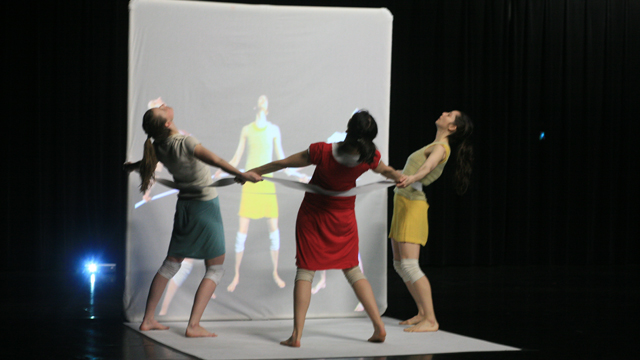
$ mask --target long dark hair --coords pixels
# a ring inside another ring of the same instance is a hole
[[[459,195],[463,195],[467,190],[469,186],[472,172],[472,163],[474,159],[473,148],[471,141],[471,136],[473,132],[473,124],[469,116],[461,112],[460,113],[461,115],[456,117],[454,124],[457,130],[448,136],[452,146],[456,148],[456,166],[454,178],[454,184],[456,191]]]
[[[373,160],[375,155],[376,147],[372,140],[377,136],[378,131],[377,124],[375,120],[367,110],[360,110],[353,114],[348,123],[347,128],[347,135],[342,146],[346,146],[346,149],[356,149],[360,155],[359,162],[371,163]]]
[[[140,190],[143,194],[151,185],[153,180],[155,180],[155,171],[158,161],[151,138],[155,140],[162,139],[168,137],[171,130],[164,126],[167,120],[162,117],[154,114],[153,109],[149,109],[144,113],[142,128],[148,136],[144,145],[143,157],[139,169],[141,180]]]

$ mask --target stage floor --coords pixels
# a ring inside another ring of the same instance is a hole
[[[339,358],[364,360],[493,359],[640,359],[640,351],[635,344],[639,334],[640,267],[542,267],[425,267],[425,273],[429,276],[434,292],[434,303],[443,334],[453,334],[523,349],[519,351],[477,351],[458,353],[426,353],[414,355],[372,356],[363,352]],[[192,356],[159,343],[126,326],[122,313],[122,280],[115,274],[97,276],[92,294],[88,278],[81,273],[59,274],[33,272],[29,273],[0,273],[3,290],[0,310],[8,325],[2,348],[3,358],[36,359],[197,359]],[[385,317],[402,318],[411,316],[415,309],[406,292],[393,278],[389,280],[389,307],[385,313]],[[316,331],[311,322],[306,327],[302,345],[311,344]],[[267,334],[268,341],[277,342],[279,334]],[[350,342],[357,343],[363,340],[356,336]],[[219,331],[220,337],[213,341],[224,340],[223,332]],[[385,345],[394,345],[389,336]]]
[[[201,359],[214,360],[283,359],[318,358],[349,358],[403,356],[413,355],[467,352],[518,351],[519,349],[450,333],[442,330],[429,333],[407,333],[402,330],[408,326],[400,326],[397,319],[383,317],[387,334],[386,341],[382,343],[371,343],[366,341],[374,332],[369,318],[307,319],[300,348],[293,348],[280,345],[279,342],[288,338],[291,334],[292,320],[234,321],[210,321],[200,323],[203,327],[216,333],[219,337],[213,338],[191,339],[184,336],[187,322],[164,323],[171,329],[163,331],[146,331],[141,333],[164,345]],[[139,323],[126,324],[137,331]]]

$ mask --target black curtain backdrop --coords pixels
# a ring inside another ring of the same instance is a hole
[[[430,238],[420,261],[425,265],[627,265],[640,263],[637,175],[640,62],[640,0],[461,1],[457,0],[387,1],[271,1],[277,5],[386,7],[394,14],[391,104],[390,165],[401,169],[408,154],[434,140],[434,122],[442,112],[457,109],[468,113],[475,122],[475,160],[472,186],[466,195],[457,197],[452,187],[454,157],[440,179],[426,190],[430,205]],[[6,155],[1,187],[4,205],[1,271],[76,271],[88,255],[124,266],[126,215],[126,176],[120,169],[125,159],[127,120],[128,1],[80,0],[67,2],[2,2],[3,21],[4,109],[5,139],[2,143]]]

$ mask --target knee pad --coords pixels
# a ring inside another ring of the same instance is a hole
[[[159,274],[167,279],[171,279],[179,270],[181,266],[181,262],[175,262],[167,260],[165,260],[160,268],[159,267],[158,274]]]
[[[181,286],[189,275],[191,271],[193,268],[193,262],[191,261],[183,261],[183,262],[179,270],[173,277],[173,281],[179,286]]]
[[[269,233],[270,245],[270,250],[275,251],[279,250],[280,246],[280,234],[279,229]]]
[[[224,274],[224,270],[223,265],[214,265],[207,267],[207,269],[204,278],[206,278],[212,280],[216,285],[219,284],[219,283],[221,279]]]
[[[401,259],[401,267],[404,272],[407,276],[412,284],[425,275],[420,268],[419,264],[418,259]]]
[[[410,279],[408,275],[404,272],[401,266],[401,261],[397,260],[394,260],[393,262],[393,266],[395,270],[405,283],[410,281]]]
[[[353,286],[355,282],[360,281],[358,280],[366,279],[359,266],[354,266],[356,267],[343,271],[343,272],[350,285]]]
[[[238,232],[236,236],[235,247],[235,251],[236,253],[244,251],[246,238],[247,238],[247,234],[245,234]]]
[[[299,281],[299,280],[303,281],[307,281],[312,283],[315,273],[315,271],[299,268],[297,268],[296,277],[295,276],[295,281]]]

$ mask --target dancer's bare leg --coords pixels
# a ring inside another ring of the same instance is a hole
[[[354,310],[354,311],[359,312],[360,312],[364,311],[364,307],[360,301],[356,306]],[[362,262],[360,253],[358,253],[359,267],[363,274],[364,274],[363,264]]]
[[[399,325],[415,325],[423,319],[425,315],[424,309],[422,308],[422,304],[419,300],[418,295],[415,288],[413,284],[409,281],[410,282],[405,282],[405,284],[416,304],[418,309],[418,314],[411,318],[400,322]]]
[[[271,250],[271,258],[273,267],[273,271],[272,275],[275,282],[279,288],[284,288],[286,284],[279,276],[278,272],[278,268],[279,250]],[[278,230],[278,218],[271,218],[268,221],[269,229],[270,233],[275,231]]]
[[[417,300],[421,304],[420,308],[424,309],[424,313],[422,319],[409,328],[403,330],[407,332],[423,332],[436,331],[439,329],[439,325],[436,319],[432,299],[432,295],[430,283],[425,275],[413,283]]]
[[[203,278],[196,293],[189,321],[185,335],[188,337],[216,337],[217,335],[206,330],[200,324],[201,317],[211,297],[215,290],[216,286],[215,282],[207,278]],[[222,255],[215,258],[205,260],[205,266],[208,267],[214,265],[222,265],[224,261],[225,255]]]
[[[358,299],[362,304],[366,313],[370,318],[374,327],[374,332],[372,336],[368,341],[373,342],[384,342],[386,337],[386,332],[384,324],[381,318],[377,304],[370,284],[367,279],[362,279],[357,281],[353,284],[353,288]]]
[[[232,292],[234,291],[239,282],[239,271],[243,256],[243,251],[235,253],[234,276],[231,283],[227,286],[227,291]],[[247,235],[248,231],[250,220],[249,218],[241,217],[239,219],[239,228],[238,232]]]
[[[303,280],[299,280],[295,282],[294,289],[294,328],[290,338],[280,343],[282,345],[294,347],[300,347],[300,341],[304,326],[307,311],[309,307],[311,296],[311,282]]]
[[[318,283],[314,286],[313,287],[311,291],[313,295],[314,294],[315,294],[322,289],[326,288],[326,270],[323,270],[320,275],[320,279]]]
[[[403,325],[414,325],[404,330],[408,332],[418,332],[437,331],[439,327],[435,314],[432,298],[432,293],[430,283],[425,275],[412,284],[408,282],[405,283],[415,302],[418,309],[418,315],[400,323]],[[397,242],[392,239],[392,246],[394,253],[394,260],[409,259],[419,259],[420,244],[403,243]]]
[[[152,282],[150,288],[146,304],[145,313],[139,329],[142,331],[153,330],[164,330],[169,329],[169,327],[162,325],[155,320],[155,311],[169,280],[160,274],[156,273]],[[177,258],[168,256],[166,259],[175,262],[182,262],[183,258]]]
[[[404,282],[419,310],[418,315],[416,315],[409,319],[399,322],[400,325],[413,325],[419,322],[424,316],[424,312],[421,305],[417,299],[414,288],[410,282]],[[399,246],[400,243],[394,240],[395,239],[390,239],[392,247],[393,257],[394,261],[401,261],[401,255]]]

